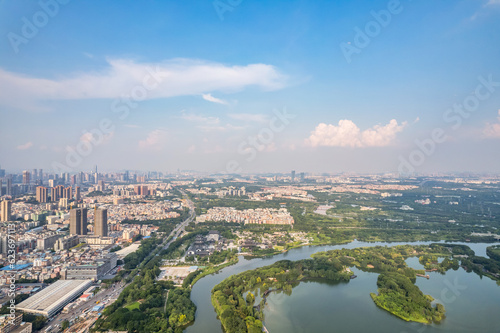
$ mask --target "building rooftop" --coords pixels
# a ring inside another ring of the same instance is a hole
[[[91,280],[60,280],[20,303],[17,307],[17,309],[26,312],[44,315],[50,317],[85,290],[92,284]]]

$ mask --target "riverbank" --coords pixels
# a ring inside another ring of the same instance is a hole
[[[216,273],[225,268],[236,264],[239,262],[239,256],[237,256],[228,261],[223,263],[216,266],[208,267],[204,268],[201,273],[198,273],[192,280],[189,284],[189,286],[184,286],[183,284],[183,287],[187,287],[192,288],[195,284],[198,281],[202,278],[209,275]]]
[[[358,303],[364,304],[364,314],[372,316],[372,320],[376,321],[381,328],[374,331],[382,333],[387,331],[382,327],[391,327],[393,331],[409,330],[413,328],[403,325],[404,321],[398,319],[395,321],[388,319],[394,317],[387,312],[379,309],[368,295],[376,290],[376,275],[370,270],[369,274],[358,270],[354,273],[359,277],[348,283],[337,285],[318,283],[302,283],[297,287],[301,290],[314,288],[320,290],[315,297],[320,298],[324,297],[324,287],[338,294],[332,298],[342,298],[341,303],[330,303],[330,298],[325,298],[324,302],[328,303],[328,307],[318,305],[315,300],[309,300],[309,292],[301,297],[299,303],[293,305],[297,312],[290,315],[293,322],[286,328],[292,328],[298,325],[303,329],[312,323],[311,317],[324,313],[313,322],[321,328],[323,324],[320,319],[331,315],[333,306],[335,312],[348,311],[342,315],[342,320],[350,317],[351,311],[343,305],[346,295],[350,295],[349,301],[352,308],[357,308]],[[275,256],[256,259],[241,258],[237,264],[221,270],[216,274],[206,276],[198,281],[192,290],[191,299],[197,306],[195,323],[184,331],[188,333],[222,332],[221,323],[215,314],[211,302],[211,291],[215,286],[228,277],[247,271],[270,265],[281,260],[297,260],[308,259],[315,253],[331,250],[350,249],[363,247],[409,245],[428,245],[433,242],[365,242],[356,241],[340,245],[312,246],[303,246]],[[279,308],[273,310],[273,319],[266,319],[266,325],[270,331],[284,331],[280,323],[289,319],[288,317],[274,317],[277,311],[282,311],[283,300],[280,295],[290,300],[299,295],[294,288],[294,295],[290,296],[279,294],[273,298],[280,296],[280,303]],[[486,247],[492,244],[480,243],[452,243],[456,245],[468,245],[477,255],[486,256]],[[454,276],[455,272],[453,271],[446,276],[431,277],[429,286],[433,286],[439,279],[449,279],[448,275]],[[298,304],[303,301],[308,302],[307,307],[315,310],[302,316],[303,306]],[[432,290],[425,293],[438,295],[446,286],[441,284],[436,286],[437,290]],[[361,331],[373,328],[357,321],[356,327]],[[361,283],[365,296],[361,301],[358,289]],[[460,279],[473,279],[472,275],[463,272]],[[353,324],[349,321],[345,321],[344,330],[348,331]],[[451,322],[445,320],[440,326],[452,327]],[[356,283],[356,289],[344,289],[349,287],[350,283]],[[487,313],[491,307],[487,306],[482,313]],[[294,322],[298,317],[302,318],[301,323]],[[421,284],[426,278],[416,284],[421,288]],[[388,317],[383,316],[381,312],[387,313]],[[458,302],[451,307],[463,304]],[[330,328],[329,324],[324,323],[325,327]],[[441,244],[450,245],[441,240]],[[478,306],[487,303],[481,302]],[[483,286],[484,282],[477,286]],[[477,297],[473,293],[471,297]],[[266,306],[265,312],[269,311]],[[320,329],[318,331],[329,331]],[[492,294],[491,290],[488,295]],[[463,318],[459,316],[459,320]]]
[[[363,247],[351,249],[333,250],[315,253],[312,258],[296,261],[283,260],[274,264],[228,277],[212,289],[211,302],[226,332],[249,332],[253,329],[261,329],[264,318],[263,311],[267,294],[273,289],[291,296],[293,286],[297,286],[300,282],[312,279],[322,279],[326,281],[342,281],[349,282],[352,271],[347,267],[355,267],[367,272],[379,273],[377,284],[379,293],[370,295],[377,306],[404,320],[428,324],[440,322],[444,317],[445,310],[442,304],[430,305],[434,298],[423,294],[415,284],[418,270],[408,267],[404,261],[410,257],[445,257],[450,259],[439,264],[444,271],[453,268],[458,269],[458,260],[452,258],[453,254],[462,253],[466,247],[462,245],[448,246],[440,244],[428,245],[402,245],[391,247]],[[254,298],[252,293],[263,295],[262,300],[258,306],[254,306]],[[247,297],[243,295],[248,292]]]

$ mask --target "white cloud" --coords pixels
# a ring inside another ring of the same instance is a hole
[[[216,117],[208,117],[199,115],[191,114],[182,114],[181,118],[187,121],[193,122],[197,122],[212,125],[220,123],[220,119]]]
[[[207,101],[220,104],[226,105],[229,104],[225,101],[221,99],[213,97],[210,93],[206,94],[202,94],[202,98]]]
[[[277,148],[274,142],[271,142],[271,143],[267,145],[264,149],[265,152],[273,152],[277,151]]]
[[[269,117],[267,115],[261,114],[238,113],[232,113],[227,115],[230,117],[236,120],[240,120],[246,122],[254,122],[265,123],[269,121]]]
[[[204,131],[209,132],[219,132],[236,131],[240,131],[245,129],[245,127],[241,126],[236,126],[228,123],[228,124],[223,125],[207,126],[198,126],[198,128]]]
[[[141,99],[167,98],[176,96],[197,95],[204,95],[211,96],[210,92],[219,91],[227,93],[240,91],[249,86],[256,86],[266,90],[274,90],[284,88],[288,79],[273,66],[264,64],[251,64],[244,66],[232,66],[216,63],[185,59],[175,59],[157,63],[139,63],[124,59],[110,59],[107,68],[103,70],[87,73],[75,73],[55,78],[45,78],[33,77],[0,69],[0,104],[13,107],[38,110],[48,110],[46,101],[106,98],[110,99],[119,98],[123,95],[131,95]],[[212,96],[212,101],[220,101]]]
[[[19,150],[24,150],[28,149],[33,146],[33,144],[31,141],[24,144],[20,145],[19,145],[15,148]]]
[[[160,148],[162,143],[165,141],[167,133],[163,130],[159,129],[157,129],[150,132],[145,140],[143,140],[139,141],[139,147],[142,149],[158,149]]]
[[[484,129],[483,130],[483,135],[488,138],[500,138],[500,110],[498,111],[498,115],[497,122],[495,123],[487,123]]]
[[[357,125],[350,120],[340,120],[338,125],[327,124],[323,123],[319,124],[311,133],[310,137],[306,140],[306,144],[313,147],[323,146],[336,147],[378,147],[387,146],[393,143],[397,133],[401,132],[408,122],[399,123],[393,118],[389,123],[383,126],[377,124],[371,128],[361,131]]]
[[[181,118],[188,121],[198,123],[199,125],[195,126],[199,129],[206,132],[219,132],[236,131],[246,129],[242,126],[237,126],[227,123],[223,125],[218,117],[205,116],[193,114],[184,114],[183,112]]]
[[[490,10],[493,9],[488,7],[494,7],[500,5],[500,0],[489,0],[483,4],[471,17],[470,20],[473,21],[477,19],[478,17],[486,15],[490,13]]]
[[[101,136],[99,136],[95,135],[90,132],[86,132],[81,135],[79,141],[92,143],[94,145],[100,145],[106,143],[113,138],[115,132],[111,132],[107,134],[101,134]]]

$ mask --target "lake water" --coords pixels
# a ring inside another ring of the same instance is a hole
[[[467,273],[463,270],[449,271],[444,275],[435,272],[429,273],[431,279],[417,278],[417,284],[424,293],[432,296],[445,306],[447,318],[440,325],[428,325],[408,323],[375,306],[370,296],[370,292],[376,292],[376,283],[378,274],[362,272],[353,268],[357,278],[347,283],[336,284],[313,282],[304,282],[294,288],[291,296],[273,293],[267,299],[267,304],[264,311],[266,317],[265,324],[271,333],[288,332],[403,332],[500,332],[500,287],[493,281],[486,277],[481,280],[475,273]],[[222,332],[220,321],[216,317],[210,298],[212,288],[224,279],[234,274],[268,265],[280,260],[298,260],[308,258],[314,253],[334,249],[384,245],[391,246],[405,244],[419,245],[433,243],[428,242],[394,243],[368,243],[355,241],[348,244],[331,246],[303,247],[272,257],[247,260],[241,257],[239,263],[224,269],[218,273],[204,277],[194,285],[191,295],[192,300],[198,306],[194,324],[186,329],[185,332]],[[486,256],[486,247],[493,244],[466,244],[474,250],[478,256]],[[412,267],[419,268],[418,259],[409,259],[408,264]]]

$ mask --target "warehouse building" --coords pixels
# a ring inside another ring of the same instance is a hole
[[[37,315],[42,315],[47,317],[51,317],[59,311],[63,309],[66,305],[75,299],[91,286],[92,281],[88,280],[59,280],[46,288],[17,305],[16,309],[27,313],[31,313]]]

